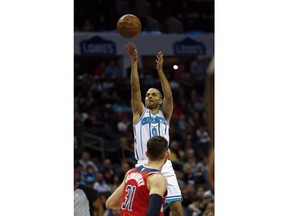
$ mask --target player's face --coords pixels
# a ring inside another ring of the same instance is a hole
[[[146,94],[145,99],[145,106],[150,109],[154,109],[159,107],[160,103],[162,100],[160,99],[159,92],[155,89],[149,89]]]

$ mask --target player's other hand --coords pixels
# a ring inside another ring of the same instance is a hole
[[[138,53],[137,48],[135,44],[131,42],[129,42],[125,45],[124,46],[124,47],[126,50],[132,61],[134,61],[134,62],[138,60]]]

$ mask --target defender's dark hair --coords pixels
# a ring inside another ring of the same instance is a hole
[[[149,157],[149,159],[154,160],[161,159],[168,149],[168,142],[164,137],[160,136],[155,136],[151,138],[150,138],[147,143],[147,149]]]

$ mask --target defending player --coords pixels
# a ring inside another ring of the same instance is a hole
[[[114,208],[120,208],[120,212],[122,216],[163,216],[163,206],[166,194],[167,182],[165,177],[160,172],[162,168],[169,156],[168,147],[167,149],[168,143],[164,137],[157,136],[150,139],[147,144],[147,150],[146,154],[148,158],[147,164],[143,164],[128,171],[122,183],[113,193],[108,199],[105,206],[109,209]]]

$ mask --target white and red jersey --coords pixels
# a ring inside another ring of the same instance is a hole
[[[146,212],[148,207],[149,201],[149,191],[147,187],[147,177],[152,174],[160,174],[159,170],[143,165],[139,166],[139,167],[131,169],[128,173],[126,179],[123,193],[121,203],[121,208],[120,210],[121,216],[146,216]],[[161,209],[158,216],[163,216],[163,207],[165,199],[166,193],[163,197]]]
[[[162,111],[160,110],[155,114],[151,113],[150,109],[146,108],[145,108],[139,120],[133,125],[134,135],[134,152],[135,158],[137,161],[146,160],[148,159],[146,155],[147,147],[147,143],[150,138],[154,136],[160,136],[165,137],[169,144],[169,124],[166,120]]]

